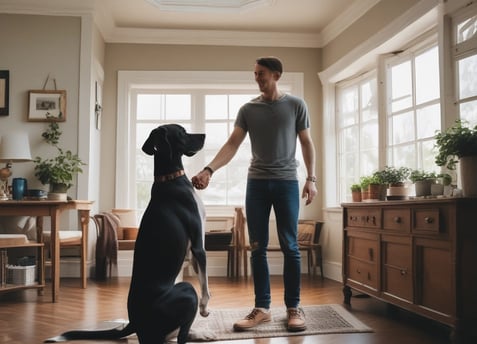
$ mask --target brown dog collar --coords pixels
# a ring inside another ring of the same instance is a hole
[[[154,180],[156,181],[154,182],[164,182],[173,180],[181,176],[185,175],[185,174],[184,170],[178,170],[178,171],[168,174],[165,175],[155,176]]]

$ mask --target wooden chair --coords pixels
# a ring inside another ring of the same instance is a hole
[[[206,229],[204,246],[206,251],[227,251],[227,277],[236,277],[236,272],[235,266],[236,264],[236,249],[237,247],[235,237],[234,217],[228,216],[207,216],[206,221]]]
[[[322,248],[319,242],[322,226],[322,222],[320,222],[309,220],[300,220],[298,226],[298,240],[299,250],[307,252],[307,261],[308,273],[311,277],[311,273],[316,276],[316,266],[318,265],[320,269],[321,278],[324,278],[323,272],[322,253]]]
[[[319,242],[322,226],[322,222],[319,222],[311,220],[299,220],[298,227],[298,243],[300,251],[305,251],[307,254],[307,263],[309,276],[316,275],[316,265],[320,267],[321,278],[324,278],[323,272],[322,253],[321,245]],[[248,253],[251,249],[249,244],[247,235],[245,231],[246,221],[242,208],[236,208],[236,215],[238,219],[237,234],[239,245],[239,255],[238,259],[242,260],[243,271],[246,278],[248,275]],[[272,252],[281,250],[279,245],[269,245],[267,250]]]
[[[79,258],[80,264],[80,275],[82,282],[82,287],[86,289],[86,281],[87,277],[85,274],[87,267],[88,256],[87,255],[87,249],[89,233],[84,233],[86,227],[82,226],[91,219],[89,218],[83,218],[79,220],[79,226],[82,227],[78,230],[60,230],[58,234],[60,250],[60,261],[70,259],[75,259]],[[51,264],[50,257],[50,241],[51,231],[43,231],[43,241],[45,244],[45,248],[46,264]],[[37,226],[42,225],[37,223]],[[85,237],[82,236],[85,234]]]

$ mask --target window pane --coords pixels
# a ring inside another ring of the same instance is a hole
[[[476,35],[477,31],[477,16],[474,16],[457,25],[457,43],[460,43],[470,39]]]
[[[138,94],[137,99],[137,120],[148,120],[152,119],[157,120],[164,119],[164,107],[165,99],[164,95],[160,94]]]
[[[361,129],[361,147],[366,150],[369,149],[377,149],[379,144],[378,141],[379,141],[378,130],[378,125],[377,120],[375,121],[369,122],[363,125]]]
[[[186,94],[180,95],[166,95],[166,119],[170,121],[173,120],[182,120],[191,119],[191,99],[190,95]]]
[[[460,104],[460,118],[469,122],[470,126],[472,126],[472,127],[477,125],[477,101],[471,101],[464,103]]]
[[[419,143],[419,151],[422,157],[422,166],[425,171],[433,171],[437,173],[440,173],[440,167],[437,166],[435,162],[435,157],[437,153],[434,148],[435,144],[435,140],[431,139],[433,140],[429,140]]]
[[[213,119],[228,119],[228,99],[227,95],[205,95],[205,108],[206,118],[210,120]]]
[[[395,112],[411,106],[412,104],[412,84],[411,65],[411,61],[407,61],[398,65],[391,67],[391,96],[392,112]]]
[[[373,79],[361,85],[361,101],[362,117],[362,121],[366,121],[378,118],[377,105],[377,92],[376,88],[377,86],[376,79]]]
[[[341,150],[344,152],[357,152],[359,148],[359,136],[358,127],[356,126],[352,126],[354,127],[347,128],[343,130],[341,135],[342,141],[342,146]]]
[[[390,122],[389,134],[391,138],[391,144],[395,145],[411,141],[415,139],[414,134],[414,118],[412,112],[407,112],[402,114],[393,116],[391,117]]]
[[[416,104],[421,104],[439,98],[440,92],[439,73],[435,71],[439,71],[439,64],[438,51],[437,46],[416,57],[415,63],[416,73]]]
[[[378,151],[376,149],[372,150],[364,151],[360,154],[361,161],[360,172],[361,170],[360,176],[368,175],[372,173],[378,169],[379,163]]]
[[[418,109],[416,113],[417,121],[417,139],[421,139],[430,138],[435,136],[437,130],[440,130],[441,126],[441,122],[440,105],[436,104],[420,109]]]
[[[338,101],[339,116],[338,121],[338,126],[341,127],[356,124],[358,121],[359,108],[358,103],[358,87],[352,87],[341,91]]]
[[[416,159],[416,155],[415,144],[414,143],[410,144],[397,146],[392,147],[393,160],[389,162],[391,166],[415,166]]]
[[[227,139],[229,135],[228,128],[228,123],[206,123],[206,138],[205,149],[211,149],[217,151],[224,143]]]
[[[477,70],[477,55],[473,55],[466,58],[462,59],[458,61],[459,79],[459,98],[463,99],[468,97],[477,96],[477,84],[476,80]]]

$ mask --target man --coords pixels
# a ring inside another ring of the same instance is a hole
[[[315,150],[310,134],[310,124],[306,103],[301,99],[281,92],[278,87],[278,82],[283,72],[282,62],[277,57],[263,57],[256,60],[254,71],[255,79],[261,92],[260,96],[243,105],[239,111],[233,132],[214,158],[202,171],[191,179],[196,189],[203,189],[207,187],[214,171],[227,164],[233,158],[248,132],[251,142],[252,158],[248,173],[246,196],[246,212],[251,249],[251,259],[255,296],[255,307],[249,315],[234,324],[234,330],[241,331],[252,328],[271,319],[269,308],[271,303],[270,280],[267,258],[267,248],[269,240],[269,219],[272,206],[275,213],[280,246],[284,256],[284,299],[287,309],[288,331],[302,331],[306,329],[305,317],[301,308],[299,308],[301,279],[301,259],[297,241],[297,232],[299,209],[299,187],[296,170],[298,165],[295,159],[297,136],[300,142],[308,177],[302,190],[302,198],[306,198],[306,205],[311,203],[317,192],[315,185]]]

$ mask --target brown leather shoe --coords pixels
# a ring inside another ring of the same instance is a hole
[[[297,332],[306,330],[305,318],[305,314],[301,308],[288,308],[287,311],[287,317],[288,321],[287,326],[287,330],[291,332]]]
[[[242,331],[255,327],[260,324],[263,323],[272,321],[271,320],[271,313],[269,312],[264,312],[258,308],[254,308],[245,318],[234,323],[233,327],[235,331]]]

